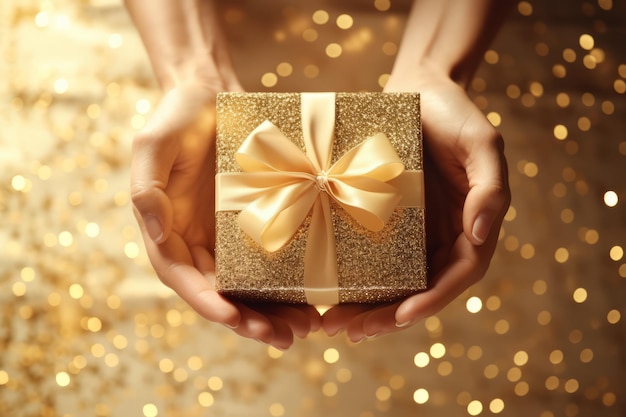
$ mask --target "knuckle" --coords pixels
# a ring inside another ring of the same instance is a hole
[[[144,129],[137,132],[134,137],[132,143],[133,151],[144,147],[148,144],[153,143],[156,139],[154,133],[146,129]]]
[[[146,207],[147,203],[153,200],[156,196],[155,190],[142,184],[132,184],[130,188],[130,198],[133,205],[137,210],[141,212],[144,207]]]
[[[501,153],[504,149],[504,141],[502,135],[490,124],[485,127],[485,131],[481,135],[476,138],[482,145],[490,147],[496,149]]]
[[[511,196],[509,188],[505,183],[500,184],[493,184],[489,186],[489,199],[492,203],[492,207],[498,207],[498,211],[503,210],[507,210],[510,205],[511,201]]]

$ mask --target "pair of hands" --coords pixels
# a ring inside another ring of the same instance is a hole
[[[221,89],[201,84],[191,84],[172,88],[165,95],[145,128],[138,133],[133,144],[131,172],[131,193],[135,214],[141,229],[148,256],[159,278],[203,317],[231,328],[240,335],[283,349],[291,345],[295,336],[303,338],[310,332],[323,328],[330,336],[344,330],[353,342],[397,331],[439,311],[484,275],[496,246],[501,222],[508,207],[509,194],[502,139],[461,87],[447,78],[434,76],[424,83],[390,79],[385,91],[420,91],[424,135],[429,289],[393,304],[379,305],[339,305],[328,310],[323,317],[311,306],[274,305],[254,308],[225,298],[215,292],[214,249],[215,95]]]

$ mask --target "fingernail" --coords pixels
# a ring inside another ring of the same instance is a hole
[[[381,332],[377,332],[371,335],[366,335],[365,338],[367,339],[371,339],[377,337],[380,333]]]
[[[359,344],[363,342],[366,338],[366,336],[363,336],[363,337],[357,340],[353,341],[351,341],[355,344]]]
[[[234,329],[233,330],[238,328],[239,324],[238,323],[234,325],[232,325],[228,323],[224,323],[224,325],[230,329]]]
[[[329,337],[333,337],[339,334],[340,333],[340,329],[337,330],[332,332],[326,332],[326,335]]]
[[[399,323],[395,323],[396,327],[401,328],[407,327],[413,323],[413,320],[410,320],[405,322]]]
[[[472,235],[480,244],[484,243],[487,238],[490,231],[491,225],[491,218],[485,213],[481,213],[476,219],[473,225],[472,231]]]
[[[163,230],[160,222],[156,216],[152,215],[147,215],[144,219],[145,228],[149,236],[154,242],[159,243],[163,236]]]

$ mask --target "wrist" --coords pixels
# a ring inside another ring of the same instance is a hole
[[[155,74],[160,85],[166,91],[186,85],[202,85],[214,91],[236,91],[241,89],[236,75],[230,65],[224,65],[220,66],[215,60],[207,56],[197,56],[195,57],[177,57],[167,61],[163,65],[155,66]]]
[[[436,81],[441,80],[452,81],[460,86],[464,89],[468,87],[482,58],[482,54],[464,54],[458,56],[436,49],[417,56],[411,56],[408,54],[399,55],[394,63],[391,75],[392,78],[403,78],[418,77],[427,81]]]
[[[163,89],[167,91],[178,86],[192,84],[204,84],[218,90],[240,88],[227,51],[227,46],[211,1],[183,0],[124,0],[128,11],[142,39],[151,62],[157,80]]]
[[[423,60],[418,63],[410,65],[399,65],[396,63],[385,87],[385,91],[390,92],[422,91],[429,88],[445,84],[445,85],[456,84],[465,90],[466,83],[454,78],[454,74],[451,68],[431,60]]]
[[[463,88],[468,86],[483,55],[513,3],[511,0],[475,0],[469,1],[459,0],[423,1],[416,0],[407,19],[405,30],[392,73],[392,79],[429,78],[433,75],[436,80],[445,77]]]

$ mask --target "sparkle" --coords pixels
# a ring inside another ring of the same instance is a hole
[[[517,366],[521,366],[525,365],[528,361],[529,357],[528,358],[528,353],[524,351],[518,351],[514,356],[514,362]]]
[[[142,410],[145,417],[157,417],[159,413],[158,409],[156,405],[152,403],[148,403],[143,406]]]
[[[198,402],[201,406],[206,408],[211,407],[214,403],[214,399],[213,395],[209,392],[201,392],[198,396]]]
[[[109,35],[108,42],[108,46],[113,49],[116,49],[121,47],[123,43],[123,39],[121,35],[117,33],[112,33],[114,34]]]
[[[63,78],[58,78],[60,79],[55,80],[53,87],[54,91],[59,94],[63,94],[67,92],[69,87],[69,84],[67,80]]]
[[[430,360],[430,356],[425,352],[418,352],[414,357],[414,365],[420,368],[426,367],[429,364]]]
[[[261,83],[266,87],[273,87],[277,84],[278,80],[278,78],[276,74],[268,72],[264,74],[261,78]]]
[[[582,303],[586,301],[587,297],[587,293],[586,289],[582,288],[578,288],[574,291],[573,295],[573,299],[578,303]]]
[[[284,415],[285,413],[285,407],[280,403],[272,403],[269,408],[269,412],[272,417],[280,417]]]
[[[413,394],[413,399],[415,403],[420,404],[425,404],[429,399],[429,393],[427,390],[423,388],[418,388],[420,389],[415,390]]]
[[[563,125],[559,124],[554,127],[554,129],[553,133],[555,138],[559,140],[563,140],[567,138],[568,134],[568,129]]]
[[[391,391],[389,387],[385,386],[381,386],[376,389],[375,395],[378,401],[388,401],[391,397]]]
[[[25,190],[27,183],[26,178],[23,176],[18,174],[13,177],[11,181],[11,185],[15,191],[21,191]]]
[[[619,310],[613,309],[607,314],[607,321],[611,324],[615,324],[619,322],[621,318],[621,314]]]
[[[139,245],[135,242],[127,242],[124,248],[124,252],[128,258],[133,259],[137,258],[140,252]]]
[[[619,261],[623,258],[624,254],[624,249],[620,246],[616,245],[610,248],[609,255],[612,261]]]
[[[324,356],[324,361],[330,364],[336,363],[339,359],[340,356],[338,351],[334,348],[329,348],[324,351],[323,358]]]
[[[336,23],[338,27],[345,30],[351,28],[353,24],[353,17],[347,14],[343,14],[339,16],[338,16],[336,20]]]
[[[492,413],[496,414],[501,413],[504,409],[504,402],[501,398],[496,398],[491,401],[489,405],[489,409]]]
[[[313,13],[312,18],[312,19],[316,24],[321,25],[327,23],[329,19],[329,15],[327,11],[325,10],[318,10]]]
[[[326,55],[331,58],[336,58],[340,56],[341,56],[343,49],[338,43],[331,43],[327,45],[326,50]]]
[[[342,383],[346,383],[350,381],[352,378],[352,372],[347,368],[342,368],[337,371],[336,376],[337,380]],[[401,379],[401,376],[397,376],[400,377]]]
[[[528,16],[532,15],[533,9],[532,5],[530,2],[526,1],[520,1],[517,6],[518,10],[519,13],[524,16]]]
[[[475,313],[479,312],[482,308],[482,300],[478,297],[473,297],[469,298],[466,304],[466,306],[467,310],[471,313]]]
[[[589,34],[582,34],[579,38],[579,43],[580,47],[586,50],[590,50],[593,49],[594,45],[594,38]]]
[[[59,232],[58,241],[61,246],[67,247],[71,246],[74,242],[74,238],[72,234],[68,231],[64,231],[60,233]]]
[[[439,359],[437,358],[441,358],[445,355],[446,351],[445,345],[441,343],[434,343],[430,348],[430,355],[434,358]]]
[[[141,99],[140,99],[136,102],[135,107],[137,112],[144,115],[148,113],[149,112],[151,108],[151,104],[150,103],[147,99],[143,98]]]
[[[61,387],[66,387],[70,384],[71,380],[70,376],[67,372],[61,371],[63,372],[58,372],[56,375],[56,383]]]
[[[619,199],[617,193],[614,191],[608,191],[604,193],[604,202],[606,206],[611,207],[615,207],[618,203]]]
[[[328,397],[332,397],[338,394],[338,387],[336,383],[332,382],[327,382],[323,384],[322,388],[322,392],[324,396]]]
[[[477,400],[472,400],[467,406],[467,413],[472,416],[476,416],[482,413],[483,409],[483,406],[481,402]]]
[[[379,11],[383,12],[389,10],[390,6],[391,8],[391,4],[390,0],[374,0],[374,7]]]
[[[276,68],[276,71],[279,76],[283,77],[287,77],[291,75],[293,71],[293,68],[291,64],[286,62],[281,62],[283,63],[278,64]]]
[[[554,256],[555,260],[559,263],[566,263],[569,258],[569,251],[565,248],[560,248],[556,249]]]

